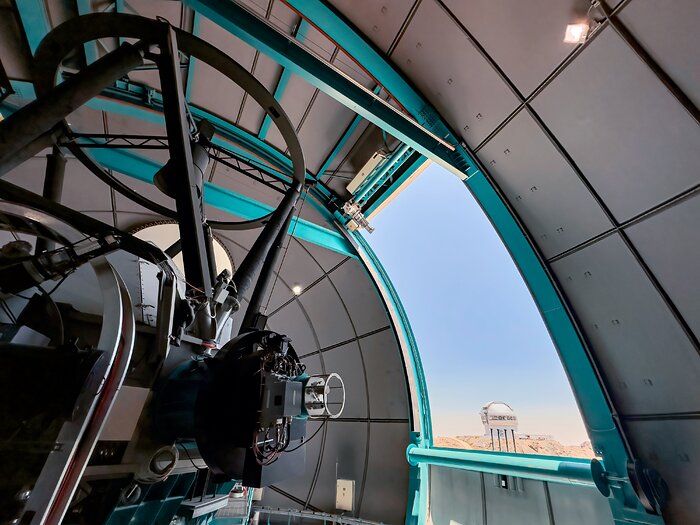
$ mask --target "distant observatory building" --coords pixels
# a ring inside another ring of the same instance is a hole
[[[512,408],[507,404],[499,401],[492,401],[483,406],[480,413],[486,436],[491,438],[492,450],[504,450],[509,452],[511,447],[516,453],[516,443],[515,434],[518,429],[518,420],[516,415]]]

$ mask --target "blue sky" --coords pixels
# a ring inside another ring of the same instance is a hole
[[[460,180],[433,163],[371,222],[376,231],[365,236],[386,269],[402,300],[418,343],[426,376],[436,436],[479,434],[483,431],[478,412],[485,402],[497,400],[509,403],[519,416],[521,432],[551,434],[564,443],[579,443],[588,439],[568,382],[552,342],[529,292],[505,247],[476,201]]]

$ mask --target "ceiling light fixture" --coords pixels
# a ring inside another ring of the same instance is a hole
[[[299,285],[294,285],[292,288],[293,293],[296,295],[300,295],[302,291],[302,287]]]
[[[590,30],[590,26],[588,22],[581,22],[579,23],[571,24],[567,25],[564,40],[565,43],[576,44],[581,44],[585,42]]]

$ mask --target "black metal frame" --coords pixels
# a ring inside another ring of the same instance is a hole
[[[62,146],[76,145],[83,149],[124,149],[147,150],[161,150],[168,149],[168,137],[160,135],[121,134],[89,133],[73,133],[58,144]],[[218,145],[208,144],[209,150],[215,152],[211,157],[212,161],[222,164],[242,175],[247,177],[279,193],[284,194],[290,186],[289,182],[281,179],[282,174],[272,169],[268,170],[253,164],[246,158]]]
[[[202,60],[217,69],[249,93],[273,119],[285,140],[292,159],[293,181],[276,210],[266,216],[252,221],[217,224],[222,228],[238,229],[266,225],[232,279],[240,298],[256,283],[254,295],[260,296],[267,288],[296,204],[304,186],[306,173],[302,151],[294,128],[278,102],[248,71],[217,49],[192,35],[172,27],[169,23],[125,14],[95,14],[69,20],[53,30],[44,38],[35,55],[35,88],[37,100],[21,109],[0,125],[0,173],[24,160],[49,138],[66,129],[63,118],[148,58],[155,62],[159,69],[170,159],[165,168],[174,192],[176,211],[151,203],[106,172],[87,155],[73,138],[64,144],[95,174],[110,186],[143,205],[178,220],[187,283],[202,294],[206,307],[198,314],[197,331],[202,339],[214,339],[217,332],[211,309],[214,276],[211,224],[206,222],[203,206],[202,181],[193,162],[193,149],[200,138],[193,128],[180,78],[180,53]],[[134,238],[102,223],[0,180],[0,197],[32,207],[38,206],[87,231],[114,231],[124,246],[131,246]],[[136,45],[124,44],[55,87],[54,80],[61,61],[68,52],[85,42],[111,36],[140,39]],[[26,155],[17,162],[18,151]],[[163,140],[158,138],[157,147],[164,146]],[[133,248],[143,249],[139,240]]]
[[[212,297],[212,277],[210,270],[208,238],[205,234],[205,218],[203,212],[202,196],[198,187],[192,155],[192,140],[180,74],[180,63],[177,38],[170,24],[161,23],[162,34],[160,42],[160,53],[156,58],[163,95],[165,120],[170,154],[169,164],[175,177],[175,197],[185,274],[189,284],[203,293],[208,300]]]

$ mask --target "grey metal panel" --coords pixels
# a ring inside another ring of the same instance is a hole
[[[700,197],[696,196],[627,229],[632,241],[696,335],[700,338],[700,283],[698,277],[698,262],[700,258],[700,231],[697,226],[700,222]]]
[[[303,219],[332,230],[336,229],[328,219],[321,212],[317,207],[326,206],[307,193],[303,207],[300,204],[297,209],[298,215]]]
[[[316,261],[326,272],[329,271],[343,261],[347,256],[305,241],[300,241],[300,243],[312,256]]]
[[[314,375],[323,374],[325,369],[325,358],[322,362],[320,354],[313,354],[305,357],[301,359],[306,367],[306,372],[310,375]]]
[[[308,252],[302,248],[298,241],[292,239],[288,246],[285,259],[281,269],[282,274],[285,280],[293,286],[299,284],[303,290],[323,276],[323,270]]]
[[[318,171],[327,155],[332,149],[335,142],[352,120],[355,114],[350,110],[340,105],[326,94],[319,92],[299,133],[299,139],[303,148],[307,169],[314,173]]]
[[[303,355],[315,351],[319,349],[311,327],[298,302],[294,301],[287,305],[268,319],[268,325],[272,330],[289,336],[292,340],[293,345],[299,355]]]
[[[368,445],[367,441],[368,437],[369,423],[363,422],[340,422],[329,420],[326,430],[327,434],[322,460],[318,476],[310,502],[311,505],[327,512],[335,513],[336,479],[355,479],[355,501],[356,509],[359,502],[361,488],[366,466],[365,462]],[[367,517],[363,511],[362,516]]]
[[[387,316],[385,307],[369,276],[359,261],[355,259],[349,259],[333,271],[329,276],[342,298],[350,314],[356,333],[360,335],[388,326],[390,322]]]
[[[339,51],[333,63],[334,66],[347,75],[356,81],[369,89],[373,88],[377,84],[359,64],[343,51]]]
[[[453,13],[498,64],[524,95],[529,95],[556,67],[576,46],[564,43],[563,39],[566,26],[576,20],[576,8],[585,16],[587,5],[577,0],[530,0],[526,2],[508,2],[507,7],[502,3],[485,0],[446,0],[445,2]]]
[[[196,70],[193,80],[191,92],[191,101],[194,105],[205,108],[214,114],[232,122],[236,120],[243,97],[244,91],[234,83],[203,62],[199,61],[195,64]],[[252,60],[252,51],[248,60],[241,62],[244,67],[249,67]],[[235,58],[240,58],[235,55],[231,55]]]
[[[85,168],[79,161],[73,158],[67,158],[66,173],[64,179],[62,196],[61,201],[64,205],[80,211],[104,211],[112,209],[110,188],[106,185]]]
[[[309,26],[306,32],[306,36],[301,40],[303,45],[312,52],[326,61],[330,61],[333,53],[336,47],[334,43],[314,26]]]
[[[130,116],[114,113],[107,113],[108,128],[110,133],[118,134],[123,133],[127,134],[132,133],[146,134],[165,136],[167,135],[164,123],[159,123],[143,120],[138,120]],[[83,106],[70,116],[70,122],[72,126],[76,125],[80,126],[80,131],[84,131],[82,126],[87,126],[91,125],[96,127],[103,133],[102,116],[102,112],[98,110]],[[78,122],[75,121],[76,114],[80,116]]]
[[[274,508],[299,508],[298,503],[276,491],[271,487],[267,487],[263,489],[263,496],[260,505],[262,506]],[[281,522],[286,524],[288,521],[280,517],[270,516],[270,524]],[[261,514],[260,519],[263,523],[267,523],[267,515]]]
[[[280,65],[266,55],[260,53],[255,70],[254,75],[270,92],[274,92],[275,85],[281,73],[282,69]],[[247,98],[238,124],[256,135],[262,123],[265,114],[259,104],[250,97]]]
[[[465,139],[472,146],[479,144],[517,105],[516,97],[458,27],[434,0],[423,0],[392,56],[397,65],[406,72],[448,121]]]
[[[370,413],[370,418],[409,418],[410,414],[407,392],[406,376],[400,350],[392,330],[388,329],[372,335],[358,339],[365,364],[369,387]]]
[[[266,305],[266,314],[269,315],[274,312],[279,308],[289,302],[294,296],[294,295],[291,289],[291,285],[283,277],[276,278],[271,294],[268,290],[269,304]]]
[[[128,5],[140,15],[151,18],[161,17],[166,19],[173,25],[177,27],[181,27],[181,16],[182,8],[179,3],[168,0],[128,0]]]
[[[269,206],[276,207],[282,199],[282,194],[276,192],[231,168],[222,164],[217,164],[211,181],[215,184],[263,203]]]
[[[457,523],[467,525],[483,525],[483,507],[481,474],[477,472],[441,467],[431,466],[429,470],[429,503],[430,519],[434,525],[453,525]]]
[[[308,440],[304,446],[306,449],[306,462],[304,472],[289,472],[289,478],[275,484],[275,486],[296,498],[306,501],[314,476],[317,466],[318,459],[323,449],[323,438],[324,430],[321,430],[312,440]],[[307,423],[307,436],[310,438],[322,423],[319,421],[308,420]],[[288,452],[294,454],[298,452]],[[286,507],[290,507],[289,503]],[[294,507],[298,505],[290,505]]]
[[[332,4],[348,18],[360,31],[384,52],[388,50],[410,10],[413,2],[402,0],[365,1],[349,0],[332,0]]]
[[[90,212],[86,214],[106,224],[114,226],[114,217],[113,212],[109,211],[107,212]]]
[[[366,379],[359,347],[355,341],[335,348],[322,353],[326,370],[337,373],[342,377],[346,391],[346,399],[342,418],[368,418],[368,396]]]
[[[484,486],[487,520],[488,525],[511,525],[520,524],[525,525],[536,524],[546,524],[550,523],[544,483],[520,478],[509,478],[512,484],[511,488],[501,488],[498,476],[491,474],[484,474]]]
[[[338,294],[328,279],[324,278],[317,284],[299,296],[299,300],[304,307],[316,331],[321,349],[350,339],[356,336],[350,320]]]
[[[663,0],[636,0],[630,3],[620,12],[620,18],[646,50],[674,80],[696,105],[700,105],[700,44],[700,33],[697,28],[700,24],[700,11],[696,0],[675,0],[671,3]]]
[[[141,195],[146,197],[151,201],[165,206],[172,210],[175,208],[174,204],[174,200],[164,194],[153,185],[131,177],[114,172],[114,176],[130,188],[136,191]],[[120,212],[142,213],[150,217],[154,215],[151,211],[134,202],[117,192],[115,192],[115,201],[116,209]],[[100,182],[103,187],[107,188],[105,185]],[[93,176],[95,180],[99,179]]]
[[[700,406],[700,359],[685,334],[619,236],[615,235],[604,239],[556,262],[552,266],[567,295],[572,303],[606,377],[618,410],[625,414],[642,414],[698,410]]]
[[[612,513],[607,498],[603,497],[595,488],[583,486],[549,483],[548,488],[555,525],[605,524],[613,523]]]
[[[46,167],[46,156],[42,155],[33,157],[10,171],[1,178],[6,181],[20,186],[37,194],[41,194],[43,190],[43,184]]]
[[[576,162],[619,220],[628,219],[696,184],[700,178],[697,167],[700,163],[700,129],[653,74],[610,28],[605,28],[574,62],[534,100],[533,105]]]
[[[409,429],[408,424],[395,423],[382,423],[372,422],[370,429],[368,466],[362,501],[361,515],[364,519],[378,521],[385,523],[399,524],[404,522],[406,510],[406,495],[408,491],[408,464],[406,460],[405,450],[409,442]]]
[[[269,21],[276,27],[289,35],[298,22],[299,17],[281,1],[271,0],[241,0],[240,3],[256,14],[261,17],[265,17],[268,8],[269,2],[272,2],[272,10],[270,14]]]
[[[73,131],[84,133],[105,133],[105,123],[103,119],[104,112],[84,105],[75,110],[66,117],[66,121]],[[117,124],[115,129],[119,129],[119,123],[127,122],[131,123],[128,133],[133,132],[135,120],[124,115],[106,114],[109,128],[111,132],[112,128],[109,124],[113,119]],[[165,128],[163,126],[156,134],[164,135]],[[149,123],[146,125],[155,125]]]
[[[331,162],[324,173],[328,176],[322,179],[327,184],[332,186],[331,182],[336,181],[342,184],[341,189],[344,189],[347,184],[357,173],[351,169],[350,163],[343,162],[350,153],[358,140],[362,137],[370,124],[367,120],[362,120],[351,134],[349,138]]]
[[[193,104],[207,109],[216,114],[235,123],[243,97],[244,91],[236,84],[201,61],[196,61],[191,93],[191,100]],[[251,67],[255,53],[253,48],[206,18],[200,17],[200,37],[224,52],[247,69]]]
[[[301,120],[314,94],[315,88],[296,74],[292,74],[282,95],[280,102],[283,108],[287,114],[292,124],[297,127]],[[287,148],[281,135],[274,124],[270,126],[266,139],[267,141],[281,150]]]
[[[657,470],[668,485],[670,495],[669,504],[663,516],[668,524],[687,524],[696,523],[700,512],[700,498],[698,498],[698,472],[700,472],[700,421],[696,419],[680,420],[673,420],[628,422],[626,425],[632,436],[633,445],[639,452],[640,459]]]
[[[69,157],[67,162],[61,203],[80,211],[91,212],[109,211],[111,224],[111,200],[109,188],[84,168],[79,161]],[[3,179],[9,182],[13,183],[38,194],[42,193],[46,162],[46,157],[42,155],[28,160],[5,175]]]
[[[552,257],[610,228],[611,224],[591,194],[527,112],[523,110],[479,151],[479,156],[485,164],[523,220],[546,257]]]
[[[114,224],[115,218],[112,213],[104,212],[99,219],[106,223],[111,224],[120,229],[127,231],[129,231],[150,221],[162,219],[162,217],[151,214],[144,213],[118,212],[116,215],[116,224]],[[93,217],[99,214],[93,213]]]
[[[247,252],[256,240],[259,234],[259,229],[252,229],[250,230],[244,230],[232,231],[220,230],[217,234],[228,239],[233,243]]]

